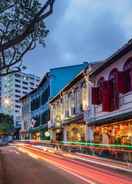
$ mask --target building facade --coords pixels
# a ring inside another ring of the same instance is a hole
[[[40,78],[36,76],[31,74],[28,74],[20,72],[18,73],[14,73],[6,76],[2,78],[2,106],[3,112],[9,114],[13,116],[14,122],[14,127],[21,127],[22,120],[21,117],[21,105],[20,98],[28,93],[37,87],[40,81]]]
[[[30,104],[31,110],[30,128],[29,129],[30,137],[32,137],[32,139],[37,139],[37,140],[41,139],[45,139],[49,138],[45,136],[48,131],[48,122],[50,119],[50,114],[49,105],[48,103],[50,99],[57,95],[58,92],[78,74],[81,70],[87,66],[87,63],[83,63],[83,64],[71,66],[62,67],[58,68],[50,69],[50,71],[45,74],[37,89],[34,90],[30,93],[26,95]],[[24,114],[21,116],[24,117]],[[23,103],[23,107],[24,109],[24,105]],[[36,123],[31,123],[34,122]]]
[[[85,110],[86,112],[89,107],[90,101],[90,91],[89,84],[90,86],[89,76],[89,72],[99,64],[95,63],[97,64],[90,64],[84,69],[68,84],[61,90],[59,92],[56,97],[55,97],[50,100],[50,121],[48,125],[49,130],[51,135],[51,139],[53,142],[60,141],[68,142],[71,141],[87,141],[87,127],[85,119]]]
[[[20,100],[22,104],[22,112],[21,110],[22,116],[22,124],[20,132],[21,138],[22,139],[30,139],[31,137],[29,135],[27,129],[28,131],[31,127],[31,122],[30,124],[31,120],[31,110],[30,101],[31,101],[29,96],[25,96],[27,95],[23,96]]]
[[[109,58],[105,62],[105,63],[101,65],[98,69],[91,73],[90,79],[94,86],[91,90],[92,92],[91,99],[92,99],[90,108],[87,112],[88,116],[87,117],[87,124],[91,137],[89,141],[96,143],[109,144],[121,144],[132,145],[132,41],[130,41],[120,49]]]

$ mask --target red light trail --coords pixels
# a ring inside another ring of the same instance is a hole
[[[114,169],[106,169],[106,167],[97,167],[96,165],[87,163],[81,161],[75,160],[69,157],[65,157],[60,155],[57,155],[53,153],[48,153],[38,149],[39,148],[34,148],[28,145],[29,146],[21,145],[20,147],[19,145],[20,151],[24,151],[35,156],[39,159],[43,159],[44,161],[48,162],[56,167],[61,169],[67,172],[81,180],[85,183],[94,184],[132,184],[132,177],[128,175],[126,175],[121,172],[119,172]]]

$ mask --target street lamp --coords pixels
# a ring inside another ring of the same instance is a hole
[[[9,97],[5,97],[4,100],[4,105],[8,107],[11,105],[11,101]]]

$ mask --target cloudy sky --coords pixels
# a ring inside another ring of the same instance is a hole
[[[34,50],[26,55],[24,59],[24,64],[28,67],[27,71],[41,76],[47,71],[51,68],[61,66],[76,64],[86,61],[90,62],[102,60],[111,55],[114,51],[120,47],[132,37],[132,0],[69,0],[56,0],[54,11],[53,15],[47,19],[47,23],[50,33],[46,40],[46,48],[42,48],[42,46],[39,46]],[[43,2],[45,0],[40,0]]]

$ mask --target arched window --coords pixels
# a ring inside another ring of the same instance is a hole
[[[132,69],[132,58],[129,58],[124,65],[124,70],[127,70]]]
[[[114,90],[118,89],[117,88],[117,84],[118,74],[118,70],[116,68],[112,70],[109,75],[109,80],[112,82]]]
[[[129,58],[124,65],[124,68],[123,68],[125,72],[125,77],[124,75],[126,83],[127,91],[131,91],[132,89],[132,58]]]
[[[110,100],[111,104],[111,110],[115,110],[119,108],[119,96],[118,89],[117,85],[118,87],[117,81],[118,83],[118,70],[116,69],[114,69],[110,72],[109,79],[111,87],[112,94],[111,95],[111,102]]]

